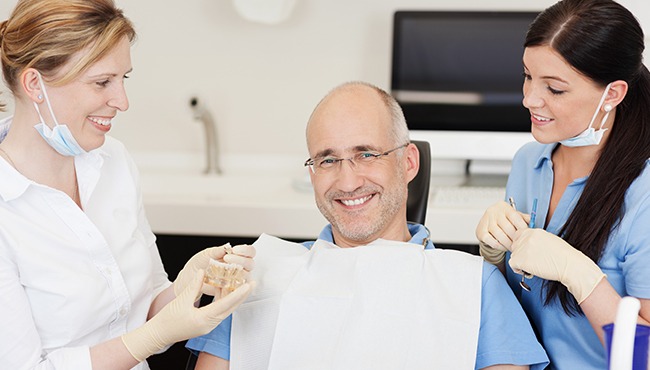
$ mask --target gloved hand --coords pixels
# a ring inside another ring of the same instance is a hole
[[[194,303],[200,296],[203,283],[204,272],[200,270],[182,293],[169,303],[152,318],[139,328],[125,334],[121,338],[126,347],[133,357],[140,362],[167,346],[177,342],[208,333],[237,308],[249,295],[253,286],[249,283],[244,284],[222,299],[216,300],[210,304],[199,308],[195,307]]]
[[[243,244],[241,245],[237,245],[231,248],[230,252],[226,254],[223,258],[224,262],[229,263],[239,264],[243,267],[245,271],[249,272],[253,270],[254,266],[254,258],[256,254],[256,249],[251,245],[247,245]]]
[[[518,231],[512,244],[512,252],[509,262],[510,267],[517,273],[521,273],[522,270],[544,279],[558,281],[567,287],[569,291],[575,298],[580,305],[592,292],[601,280],[606,276],[595,262],[559,237],[542,229],[536,228]]]
[[[509,205],[504,201],[500,201],[487,208],[476,229],[476,236],[479,242],[479,251],[486,261],[495,265],[504,260],[505,252],[511,248],[512,240],[516,231],[528,228],[528,221],[530,216],[516,211],[513,207]]]
[[[191,258],[187,262],[173,283],[174,288],[174,292],[177,296],[183,292],[187,286],[193,279],[199,270],[205,270],[208,268],[210,259],[222,260],[227,263],[235,263],[243,266],[244,270],[249,272],[253,269],[254,265],[253,257],[255,256],[255,250],[253,246],[249,245],[239,245],[231,248],[228,243],[222,246],[207,248],[197,253]],[[203,294],[215,295],[215,291],[213,287],[206,285],[202,289]],[[233,253],[226,253],[227,248]]]

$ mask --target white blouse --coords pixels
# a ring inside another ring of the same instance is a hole
[[[79,209],[67,195],[57,190],[36,183],[24,177],[5,161],[0,158],[0,369],[91,369],[89,347],[133,330],[144,323],[152,300],[170,284],[162,264],[155,242],[155,238],[146,219],[140,192],[136,167],[121,143],[107,136],[103,147],[75,158],[83,210]],[[144,362],[137,368],[148,369]]]

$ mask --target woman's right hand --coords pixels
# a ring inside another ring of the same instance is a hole
[[[169,345],[184,340],[206,334],[212,330],[235,310],[250,294],[254,286],[253,282],[244,284],[223,298],[216,299],[211,303],[202,307],[195,307],[194,303],[200,298],[205,271],[199,270],[187,287],[174,299],[170,302],[158,313],[142,326],[122,336],[123,343],[134,358],[140,362]]]
[[[517,211],[505,201],[500,201],[487,208],[476,228],[476,236],[479,242],[480,252],[485,260],[493,264],[498,264],[503,260],[506,251],[511,249],[512,242],[516,231],[522,229],[528,228],[528,221],[530,216]]]

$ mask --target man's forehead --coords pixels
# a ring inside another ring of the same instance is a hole
[[[311,153],[327,151],[337,153],[341,153],[365,150],[378,150],[390,144],[390,137],[389,132],[378,125],[367,126],[349,122],[348,124],[332,125],[323,124],[322,123],[317,123],[308,131],[307,140],[308,147]]]
[[[314,158],[322,157],[326,156],[335,155],[341,155],[347,153],[356,153],[368,151],[378,151],[382,150],[382,146],[377,145],[373,144],[357,144],[359,145],[347,146],[335,147],[331,146],[320,149],[314,149]]]

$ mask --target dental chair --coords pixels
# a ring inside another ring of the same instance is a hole
[[[419,151],[420,163],[419,171],[415,178],[408,184],[407,213],[407,221],[424,225],[425,221],[429,194],[431,171],[431,152],[429,142],[412,140],[411,142],[416,145]],[[193,370],[196,364],[197,356],[190,352],[185,370]]]
[[[429,194],[431,171],[431,152],[429,142],[412,140],[411,142],[416,145],[419,151],[420,163],[419,171],[415,178],[408,184],[407,213],[407,221],[424,225],[425,223]]]

